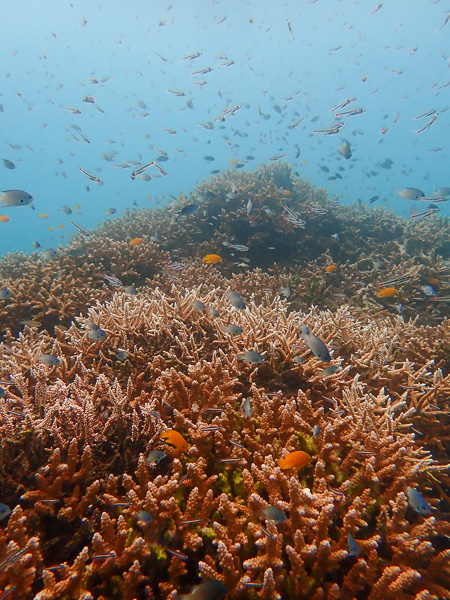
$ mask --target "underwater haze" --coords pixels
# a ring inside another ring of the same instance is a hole
[[[431,201],[437,190],[450,186],[448,143],[450,74],[449,50],[449,6],[445,1],[389,0],[382,2],[324,0],[275,2],[255,0],[149,2],[30,0],[12,3],[2,13],[2,85],[0,89],[0,190],[22,189],[34,197],[33,206],[0,206],[0,253],[35,251],[34,241],[43,248],[58,247],[79,232],[70,221],[85,230],[93,229],[104,219],[122,215],[127,208],[165,206],[215,173],[231,168],[253,171],[261,164],[279,160],[287,161],[298,176],[325,190],[343,204],[360,203],[391,208],[406,219],[435,205],[443,216],[450,213],[444,197],[437,205]],[[405,199],[397,193],[407,187],[421,190],[429,201]]]

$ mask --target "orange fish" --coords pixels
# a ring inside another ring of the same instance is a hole
[[[59,224],[57,228],[60,229],[62,229],[64,226],[64,224]]]
[[[5,215],[1,215],[0,218],[0,222],[5,222],[5,223],[11,220],[10,219],[9,217]]]
[[[331,273],[329,272],[334,272],[337,268],[337,266],[333,264],[329,264],[325,269],[326,272]]]
[[[222,257],[218,256],[220,255],[212,254],[208,254],[203,258],[203,262],[209,264],[216,264],[222,261]]]
[[[48,215],[44,213],[40,213],[38,216],[43,219],[48,219]]]
[[[303,451],[295,451],[286,455],[284,458],[279,460],[278,463],[280,469],[284,470],[293,468],[300,469],[308,465],[311,459],[310,455]]]
[[[130,246],[134,246],[139,245],[145,241],[143,238],[135,238],[131,240],[130,240],[129,244]]]
[[[230,164],[231,164],[235,166],[239,163],[238,162],[236,159],[232,158],[229,160]]]
[[[48,229],[51,233],[52,232],[54,231],[53,227],[49,226]]]
[[[180,433],[175,430],[169,429],[162,433],[160,437],[170,444],[174,446],[176,450],[185,452],[189,449],[189,445]]]
[[[384,298],[393,297],[398,294],[399,290],[393,287],[387,287],[382,289],[377,293],[378,297]]]
[[[292,195],[292,192],[289,190],[284,190],[283,193],[284,196],[288,197]]]
[[[434,285],[438,285],[440,282],[441,281],[437,278],[433,277],[428,280],[428,282],[429,284]],[[2,218],[3,217],[0,217],[0,221]]]

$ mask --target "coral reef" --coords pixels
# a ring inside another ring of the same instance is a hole
[[[181,205],[197,203],[201,207],[185,218],[177,210],[131,211],[57,253],[55,260],[11,255],[0,261],[2,284],[14,293],[1,304],[3,342],[0,346],[1,501],[13,510],[0,523],[0,597],[13,600],[174,599],[201,581],[218,580],[227,585],[227,599],[436,600],[450,597],[449,465],[450,329],[444,292],[448,268],[448,222],[436,219],[411,225],[381,209],[364,214],[351,207],[328,208],[323,215],[310,208],[332,204],[323,192],[296,178],[287,164],[278,163],[251,173],[228,172],[199,186]],[[332,362],[323,363],[309,350],[299,328],[304,324],[329,347]],[[312,458],[302,469],[280,468],[279,460],[300,449]],[[381,281],[402,277],[400,298],[378,298]],[[136,295],[105,283],[105,273],[137,287]],[[200,264],[203,253],[222,250],[224,261],[218,265]],[[441,289],[439,302],[419,291],[430,278]],[[285,204],[307,222],[304,230],[286,221]],[[421,512],[413,509],[411,489],[420,493],[431,508]],[[241,294],[245,308],[237,308],[230,300],[230,289]],[[168,443],[174,431],[181,435],[188,449]],[[249,246],[242,254],[223,243]],[[272,506],[278,509],[279,521],[267,515]],[[131,247],[129,241],[139,235],[145,242]],[[238,195],[230,193],[229,178],[238,188]],[[91,335],[97,328],[105,333],[101,340]]]
[[[3,500],[14,508],[1,538],[5,556],[14,556],[1,573],[5,590],[20,575],[21,584],[10,597],[61,598],[65,597],[122,598],[146,597],[173,597],[174,590],[185,591],[201,577],[225,581],[229,598],[358,598],[440,598],[448,587],[449,525],[441,514],[448,510],[448,475],[444,445],[449,432],[448,405],[450,378],[439,368],[446,355],[435,339],[450,334],[446,320],[435,332],[399,318],[378,320],[353,315],[346,306],[332,312],[313,308],[306,314],[287,310],[287,302],[276,298],[258,304],[249,299],[245,311],[228,304],[225,290],[202,291],[202,287],[182,292],[173,287],[170,296],[159,290],[132,297],[118,291],[110,302],[97,304],[66,331],[58,330],[55,338],[35,330],[5,342],[0,366],[2,378],[12,381],[1,403],[3,436],[1,471]],[[322,376],[323,363],[311,356],[298,334],[299,325],[305,321],[332,347],[333,363],[343,367],[332,376]],[[280,470],[276,459],[298,448],[312,455],[312,464],[298,473]],[[435,511],[427,517],[412,512],[405,494],[407,486],[419,488]],[[168,428],[178,430],[190,444],[184,454],[164,443],[160,434]],[[102,344],[88,340],[86,322],[96,322],[109,334]],[[272,521],[263,522],[263,508],[275,505],[289,517],[278,526]],[[250,348],[265,354],[265,362],[256,366],[237,359],[239,354]],[[60,358],[59,366],[36,365],[36,355],[45,350]],[[168,454],[158,465],[149,465],[145,457],[156,448]],[[349,557],[347,533],[356,539],[362,555]],[[196,299],[219,311],[219,318],[192,307]],[[234,337],[222,329],[229,322],[240,324],[244,333]],[[243,398],[250,398],[253,416],[247,418],[241,408]],[[113,359],[120,347],[130,354],[124,362]],[[140,510],[150,516],[143,522]],[[305,360],[297,365],[295,355]],[[316,424],[321,432],[313,437]]]

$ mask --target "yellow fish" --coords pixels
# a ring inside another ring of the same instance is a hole
[[[203,258],[203,262],[209,264],[216,264],[222,261],[222,257],[218,255],[214,254],[208,254]]]
[[[398,294],[399,290],[393,287],[387,287],[382,289],[377,293],[378,297],[383,298],[393,297]]]
[[[284,470],[293,468],[298,469],[303,468],[308,465],[311,459],[310,455],[303,451],[295,451],[287,454],[284,458],[279,460],[278,463],[280,469]]]
[[[129,243],[130,246],[134,246],[139,245],[145,241],[143,238],[133,238]]]
[[[160,437],[166,441],[166,443],[173,445],[176,449],[178,451],[186,452],[189,448],[188,444],[184,438],[179,432],[175,430],[169,429],[162,433]]]

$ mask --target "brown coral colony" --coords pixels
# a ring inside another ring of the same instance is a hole
[[[450,331],[445,283],[450,271],[449,223],[438,217],[411,223],[381,208],[360,212],[353,206],[342,206],[294,175],[287,163],[275,163],[249,173],[232,171],[236,192],[229,188],[230,171],[218,174],[169,209],[131,211],[102,225],[88,237],[78,235],[51,260],[11,253],[0,261],[1,287],[12,292],[1,301],[2,333],[0,364],[1,482],[0,599],[172,599],[190,593],[198,585],[205,598],[253,599],[436,600],[450,597],[449,459]],[[424,291],[431,278],[438,289],[433,297]],[[205,264],[204,255],[219,255],[216,264]]]

